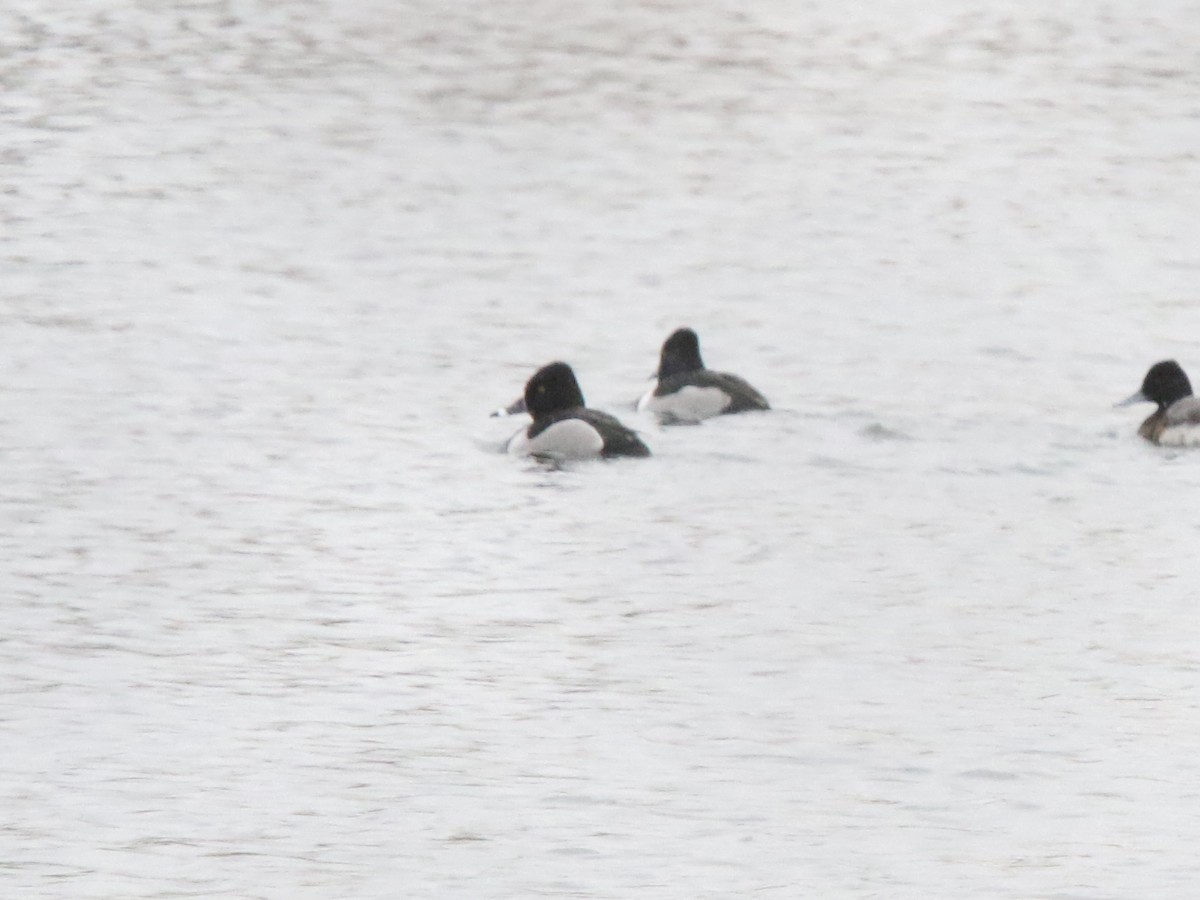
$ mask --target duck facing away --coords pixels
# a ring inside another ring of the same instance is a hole
[[[717,415],[769,409],[769,403],[764,396],[739,376],[710,370],[705,367],[700,354],[698,336],[691,328],[680,328],[669,336],[662,347],[656,385],[638,401],[637,410],[653,412],[664,423],[695,423]]]
[[[534,420],[530,425],[513,436],[506,447],[509,454],[532,456],[539,459],[558,461],[618,456],[647,457],[651,452],[635,432],[607,413],[587,408],[579,385],[571,367],[563,362],[553,362],[538,370],[527,382],[524,394],[524,407]]]
[[[1117,405],[1124,406],[1140,402],[1154,402],[1158,407],[1139,427],[1138,434],[1155,445],[1176,446],[1200,445],[1200,399],[1194,397],[1188,376],[1175,360],[1167,360],[1155,364],[1148,370],[1140,390]]]

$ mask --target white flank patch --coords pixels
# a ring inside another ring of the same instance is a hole
[[[1159,437],[1159,445],[1169,447],[1200,447],[1200,425],[1191,425],[1180,425],[1168,426]]]
[[[696,422],[721,414],[730,405],[730,397],[722,390],[715,387],[701,387],[688,385],[671,394],[664,396],[654,396],[653,389],[642,397],[637,406],[639,411],[649,411],[662,418],[682,422]]]
[[[566,419],[550,426],[531,440],[527,435],[527,429],[523,429],[512,437],[508,445],[508,454],[541,456],[562,460],[591,458],[599,455],[603,447],[603,438],[593,426],[580,419]]]

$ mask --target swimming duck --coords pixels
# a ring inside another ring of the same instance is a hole
[[[538,370],[527,382],[524,393],[524,407],[533,419],[531,424],[514,435],[507,444],[507,451],[514,455],[526,455],[555,461],[618,456],[647,457],[651,452],[635,432],[607,413],[587,408],[574,372],[566,362],[553,362]]]
[[[700,354],[698,336],[692,328],[679,328],[662,345],[656,385],[638,401],[637,410],[654,412],[664,423],[695,423],[717,415],[769,409],[769,404],[764,396],[739,376],[710,370],[705,367]]]
[[[1153,444],[1171,446],[1200,445],[1200,399],[1194,397],[1188,376],[1175,360],[1167,360],[1154,364],[1146,374],[1140,390],[1117,405],[1124,406],[1140,402],[1154,402],[1158,408],[1139,427],[1138,434]]]

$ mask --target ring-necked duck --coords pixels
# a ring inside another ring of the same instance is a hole
[[[1167,360],[1155,364],[1147,372],[1140,390],[1117,405],[1124,406],[1139,402],[1154,402],[1158,408],[1139,426],[1138,435],[1155,444],[1173,446],[1200,445],[1200,399],[1193,396],[1191,384],[1186,374],[1175,360]]]
[[[664,423],[694,423],[717,415],[770,409],[767,399],[746,381],[738,376],[706,369],[701,358],[697,334],[691,328],[680,328],[670,335],[662,347],[656,385],[638,401],[637,410],[654,412]]]
[[[510,438],[507,449],[510,454],[532,456],[553,461],[618,456],[647,457],[651,452],[635,433],[610,414],[586,408],[583,395],[571,367],[563,362],[554,362],[538,370],[527,382],[524,394],[524,406],[533,419],[533,423]]]

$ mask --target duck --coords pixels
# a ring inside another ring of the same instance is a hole
[[[646,411],[653,413],[665,424],[693,424],[718,415],[769,409],[769,403],[761,393],[739,376],[707,369],[701,357],[698,336],[692,328],[682,327],[673,332],[662,345],[656,385],[639,399],[636,407],[639,412]]]
[[[1125,406],[1140,402],[1154,402],[1158,408],[1140,425],[1138,435],[1155,445],[1172,446],[1200,445],[1200,399],[1194,397],[1189,378],[1176,360],[1165,360],[1155,364],[1148,370],[1140,390],[1116,405]]]
[[[612,415],[586,407],[584,397],[573,370],[566,362],[555,361],[539,369],[526,383],[523,399],[524,410],[532,417],[532,423],[515,434],[506,445],[509,455],[531,456],[540,460],[554,462],[598,458],[629,457],[648,457],[652,452],[635,432]]]

